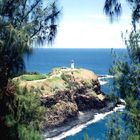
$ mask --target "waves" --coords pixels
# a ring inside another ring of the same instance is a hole
[[[47,138],[44,140],[60,140],[66,137],[74,135],[77,133],[78,133],[83,129],[87,127],[89,127],[87,126],[93,123],[95,123],[103,119],[107,116],[117,111],[123,111],[125,107],[124,105],[119,105],[112,110],[114,111],[108,111],[110,112],[96,114],[93,119],[84,124],[78,125],[67,131],[62,133],[62,134],[59,135],[55,137],[51,138]],[[123,102],[125,102],[124,100]]]
[[[108,83],[109,82],[105,81],[99,80],[100,84],[100,85],[104,85]]]
[[[93,119],[92,119],[84,124],[82,124],[78,125],[67,131],[60,134],[60,135],[50,138],[46,138],[45,140],[60,140],[66,138],[66,137],[75,135],[75,134],[80,132],[81,131],[85,128],[89,126],[89,125],[97,122],[103,119],[107,116],[117,111],[124,111],[122,110],[126,107],[124,105],[120,105],[116,107],[111,111],[104,113],[95,114]],[[104,85],[108,83],[110,78],[111,79],[114,77],[111,75],[101,75],[97,77],[99,78],[98,79],[101,85]],[[124,103],[126,102],[121,99],[121,102]],[[44,136],[45,138],[45,135]]]
[[[113,78],[115,76],[109,75],[98,75],[99,79],[107,79],[105,78],[109,79],[107,78]]]
[[[104,85],[108,83],[108,79],[112,79],[114,77],[111,75],[100,75],[99,74],[98,79],[101,85]]]

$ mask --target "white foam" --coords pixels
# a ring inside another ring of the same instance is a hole
[[[106,78],[114,78],[114,76],[112,75],[106,75]]]
[[[104,113],[96,114],[92,120],[84,124],[78,125],[74,127],[66,132],[64,132],[61,134],[55,137],[51,138],[47,138],[44,140],[60,140],[68,136],[70,136],[74,135],[79,132],[84,128],[93,123],[98,122],[98,121],[103,119],[110,114],[114,113],[112,112],[120,111],[124,111],[122,110],[126,107],[124,105],[120,105],[116,107],[113,109],[113,111],[108,112]]]
[[[100,85],[104,85],[108,83],[107,81],[99,80],[100,84]]]
[[[109,75],[105,75],[101,77],[98,77],[99,80],[104,79],[110,79],[114,77],[115,76]]]
[[[98,77],[98,79],[101,85],[104,85],[108,83],[109,82],[105,79],[110,79],[114,77],[115,76],[109,75],[105,75],[101,77]]]

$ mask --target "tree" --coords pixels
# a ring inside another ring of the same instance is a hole
[[[139,17],[135,15],[137,11],[133,6],[132,15],[132,22],[134,23],[134,27],[132,31],[130,33],[126,32],[128,35],[129,33],[128,38],[124,38],[125,46],[126,44],[128,54],[128,58],[122,59],[115,59],[111,69],[110,68],[110,73],[115,76],[114,77],[113,84],[114,90],[121,98],[125,99],[126,103],[127,103],[126,110],[127,110],[126,113],[125,121],[129,127],[129,128],[122,130],[121,134],[125,132],[127,134],[124,139],[139,139],[140,137],[140,131],[139,133],[140,127],[140,81],[140,76],[139,78],[140,72],[140,46],[139,42],[140,38],[140,33],[136,28],[136,26],[135,25],[137,21],[138,23]],[[139,7],[137,1],[127,1],[133,5],[136,4],[137,10]],[[106,9],[106,11],[109,16],[109,10],[111,10],[114,8],[110,8],[113,6],[115,6],[114,3],[110,3],[113,5],[108,9]],[[113,130],[110,127],[109,132]],[[117,11],[113,11],[116,12],[117,14]],[[104,6],[107,7],[107,5]],[[111,16],[113,15],[114,17],[113,13]]]
[[[30,54],[32,49],[33,43],[43,44],[43,42],[52,43],[56,35],[57,29],[57,23],[56,21],[60,12],[57,8],[57,0],[44,1],[46,0],[0,0],[0,139],[6,139],[6,134],[9,140],[11,138],[9,135],[10,130],[13,128],[7,124],[7,116],[13,115],[18,111],[19,105],[14,103],[20,101],[17,98],[17,92],[14,84],[9,80],[14,77],[18,74],[20,74],[24,71],[25,67],[23,58],[25,54]],[[13,139],[19,139],[18,134]],[[16,132],[18,132],[17,130],[16,128]],[[25,97],[26,99],[26,94]],[[14,114],[13,113],[14,110]]]
[[[120,97],[124,98],[127,104],[126,107],[126,114],[125,121],[129,127],[121,132],[121,133],[125,131],[126,135],[123,139],[133,140],[140,139],[140,111],[140,60],[140,43],[139,45],[140,37],[140,33],[136,25],[138,25],[140,18],[140,1],[138,0],[126,0],[130,6],[132,11],[132,21],[133,27],[131,32],[130,33],[126,32],[128,34],[129,34],[128,38],[124,38],[124,41],[127,48],[128,58],[122,59],[124,60],[120,59],[119,60],[115,58],[114,64],[110,70],[110,73],[115,76],[114,77],[113,84],[114,90]],[[114,18],[120,16],[123,8],[121,2],[117,0],[106,0],[104,8],[106,15],[110,17],[112,22]],[[112,131],[112,127],[111,129],[110,127],[109,132]]]
[[[10,113],[5,115],[5,122],[3,126],[3,128],[0,132],[0,138],[3,140],[41,140],[42,138],[41,131],[44,125],[45,121],[45,107],[44,107],[40,105],[41,103],[40,98],[38,94],[31,92],[33,91],[28,91],[27,87],[22,88],[18,86],[18,82],[15,86],[15,84],[14,82],[12,86],[16,89],[13,91],[16,95],[14,99],[9,105],[9,107]]]
[[[31,0],[33,1],[27,0],[1,0],[0,3],[0,79],[1,83],[3,83],[0,88],[4,87],[7,83],[9,76],[10,78],[12,77],[16,74],[20,72],[25,69],[24,65],[23,56],[26,52],[28,55],[31,51],[31,47],[34,40],[34,42],[43,43],[46,39],[51,44],[56,34],[57,28],[56,20],[60,12],[57,8],[56,3],[56,1],[52,2],[47,2],[43,0]]]
[[[123,8],[122,6],[122,2],[123,2],[125,1],[113,0],[105,0],[104,9],[104,10],[106,14],[106,15],[110,17],[110,18],[112,22],[114,18],[120,16],[122,12]],[[126,0],[126,1],[129,5],[131,9],[132,13],[132,23],[135,30],[136,27],[136,23],[138,23],[140,19],[140,0]]]

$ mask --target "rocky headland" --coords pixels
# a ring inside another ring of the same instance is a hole
[[[27,80],[22,78],[22,75],[20,78],[20,86],[27,86],[29,90],[40,95],[41,104],[46,107],[46,120],[45,129],[47,132],[46,137],[52,137],[72,128],[73,126],[84,123],[88,121],[93,118],[96,113],[104,113],[109,111],[113,109],[117,104],[121,104],[120,100],[116,102],[110,100],[101,90],[101,86],[98,79],[98,76],[94,73],[88,70],[84,69],[80,69],[58,68],[54,68],[49,74],[45,75],[45,78],[38,80]]]

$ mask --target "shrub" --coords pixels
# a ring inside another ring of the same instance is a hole
[[[42,84],[41,89],[42,90],[44,90],[44,86]]]
[[[10,101],[7,105],[9,109],[8,112],[10,112],[6,115],[5,116],[5,120],[4,122],[5,124],[3,128],[4,129],[3,131],[0,124],[0,132],[0,133],[4,135],[0,135],[1,140],[2,139],[11,140],[40,140],[42,139],[41,132],[43,125],[45,121],[45,111],[46,111],[45,107],[41,106],[41,103],[39,95],[33,93],[28,91],[26,87],[24,88],[20,88],[19,89],[18,84],[11,84],[9,89],[10,89],[12,88],[12,92],[14,90],[14,98],[12,104]]]

